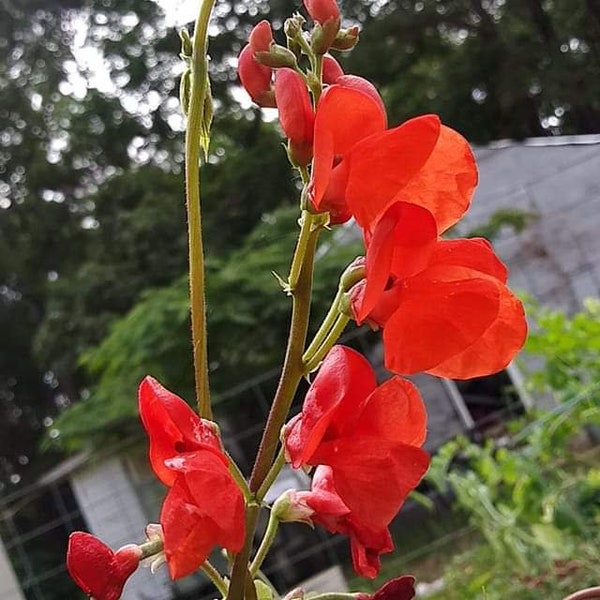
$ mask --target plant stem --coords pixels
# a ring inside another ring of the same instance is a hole
[[[206,419],[212,419],[209,389],[206,326],[204,254],[202,235],[202,225],[200,203],[200,137],[207,87],[207,38],[210,16],[215,0],[202,0],[198,17],[194,28],[192,57],[190,62],[191,76],[191,85],[185,141],[185,173],[189,255],[191,320],[193,355],[196,394],[199,414]]]
[[[285,453],[283,447],[281,447],[274,462],[255,496],[258,502],[261,502],[272,485],[280,472],[285,463]]]
[[[296,255],[304,254],[304,259],[299,275],[296,287],[292,291],[293,301],[291,323],[285,359],[278,387],[263,435],[249,484],[250,490],[255,493],[259,490],[267,475],[274,458],[278,443],[280,431],[287,417],[293,398],[304,372],[304,365],[302,358],[308,327],[315,251],[319,234],[324,222],[322,215],[313,215],[304,210],[302,227],[308,227],[310,231],[304,246],[298,243],[292,264],[297,260]]]
[[[338,340],[350,319],[347,315],[339,314],[333,326],[330,330],[322,344],[305,363],[305,375],[316,369],[325,356]]]
[[[238,466],[230,455],[226,451],[226,455],[229,463],[229,471],[232,476],[240,488],[245,499],[247,503],[248,502],[253,499],[253,496],[249,489],[247,482],[244,476],[240,470]]]
[[[287,292],[292,295],[296,287],[303,264],[309,237],[311,233],[311,225],[312,223],[309,212],[304,210],[301,216],[301,228],[300,233],[290,269],[290,273],[288,279],[288,287]]]
[[[340,286],[327,314],[309,346],[304,353],[303,360],[306,364],[320,347],[333,327],[340,313],[339,310],[339,303],[344,294],[344,289]]]
[[[227,585],[223,578],[213,565],[212,565],[207,559],[201,567],[201,569],[207,576],[219,591],[223,598],[227,595]]]
[[[304,256],[295,288],[291,292],[293,298],[291,324],[284,363],[279,383],[258,451],[249,484],[250,491],[255,494],[260,490],[270,471],[278,444],[280,431],[286,419],[297,388],[304,371],[302,356],[307,334],[310,309],[314,259],[319,234],[326,221],[323,215],[313,215],[304,210],[302,228],[308,228],[309,233],[304,242],[300,243],[303,238],[302,232],[296,247],[292,264],[298,260],[297,256]],[[234,560],[227,600],[243,600],[245,580],[259,509],[259,504],[249,504],[246,513],[246,540],[243,548]]]
[[[250,567],[250,572],[252,576],[256,575],[262,564],[273,542],[278,530],[280,521],[271,510],[267,527],[263,538]]]
[[[227,595],[227,600],[243,600],[245,584],[250,554],[252,549],[253,540],[260,507],[257,503],[249,503],[246,509],[246,537],[243,548],[235,557],[231,573],[231,579]]]

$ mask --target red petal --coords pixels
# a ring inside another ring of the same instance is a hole
[[[275,95],[281,126],[286,136],[295,143],[311,145],[313,138],[314,114],[307,87],[301,76],[293,70],[288,68],[281,68],[276,71],[275,82]]]
[[[323,83],[330,85],[336,83],[337,79],[343,75],[344,73],[341,66],[335,58],[329,55],[323,55],[323,65],[322,69],[323,73]]]
[[[179,397],[166,389],[152,377],[147,376],[142,382],[139,389],[139,410],[141,419],[149,437],[150,443],[150,459],[154,472],[161,481],[167,485],[172,485],[177,475],[166,467],[164,461],[182,452],[190,452],[201,448],[209,450],[221,456],[221,460],[227,462],[222,454],[220,441],[209,422],[202,419]]]
[[[387,119],[385,106],[382,99],[374,85],[364,78],[354,75],[344,75],[343,72],[336,82],[340,86],[346,89],[353,89],[362,92],[368,96],[378,105],[385,120],[384,124],[384,128],[387,127]]]
[[[398,193],[396,199],[415,203],[428,209],[433,213],[441,233],[457,222],[469,207],[478,179],[477,168],[473,154],[466,140],[459,133],[443,125],[438,140],[426,163]]]
[[[421,446],[425,440],[426,434],[427,414],[423,401],[416,386],[408,380],[398,377],[394,377],[381,384],[369,397],[366,405],[361,415],[360,423],[355,435],[367,435],[384,439],[393,442],[417,446]]]
[[[378,133],[362,140],[353,147],[347,158],[350,162],[346,199],[359,225],[365,229],[369,229],[392,202],[394,198],[408,183],[426,163],[436,144],[440,130],[439,118],[434,115],[426,115],[409,120],[400,126],[382,133]]]
[[[249,36],[249,44],[254,52],[269,51],[270,45],[273,41],[272,31],[270,23],[265,20],[263,20],[254,26]]]
[[[429,466],[429,456],[425,451],[413,446],[391,442],[375,437],[361,436],[345,438],[322,444],[315,455],[320,464],[326,464],[332,467],[335,486],[340,497],[351,510],[357,521],[366,528],[377,530],[387,527],[400,508],[409,492],[416,487]]]
[[[130,572],[123,577],[113,551],[106,545],[93,535],[82,532],[75,532],[70,535],[67,553],[67,568],[71,576],[78,586],[87,594],[92,596],[98,600],[116,600],[120,598],[123,587]]]
[[[428,371],[433,375],[456,379],[465,379],[493,374],[505,368],[524,345],[527,335],[527,324],[522,303],[505,287],[499,283],[500,303],[497,317],[479,338],[461,352],[442,362]]]
[[[415,578],[412,576],[401,576],[393,579],[387,582],[376,591],[370,598],[370,600],[412,600],[415,595]]]
[[[246,45],[242,50],[238,58],[238,73],[241,83],[256,104],[263,107],[275,107],[275,99],[271,87],[272,69],[257,62],[254,57],[254,52],[250,45]]]
[[[436,246],[430,262],[431,266],[460,266],[475,270],[498,279],[502,284],[507,282],[507,268],[495,254],[491,245],[486,239],[480,238],[470,239],[441,240]]]
[[[368,361],[356,351],[338,344],[327,354],[317,375],[308,391],[303,404],[300,439],[302,447],[300,458],[293,463],[294,468],[307,464],[314,464],[312,456],[322,440],[333,438],[352,430],[357,424],[362,408],[368,396],[376,387],[375,375]],[[300,448],[287,448],[291,455]]]
[[[476,271],[459,268],[441,268],[430,269],[405,282],[405,287],[399,295],[398,308],[385,324],[383,336],[386,368],[398,374],[409,374],[429,370],[462,352],[477,340],[497,318],[500,304],[499,282]]]
[[[243,545],[244,535],[244,502],[241,490],[229,472],[228,467],[211,452],[200,451],[192,453],[185,454],[168,461],[169,466],[183,474],[186,488],[189,495],[188,501],[194,504],[201,513],[203,519],[210,520],[216,525],[217,533],[213,540],[213,545],[218,544],[234,552],[239,551]]]
[[[165,554],[171,578],[175,580],[190,574],[202,565],[215,545],[219,534],[219,528],[213,520],[205,518],[201,509],[195,505],[185,484],[183,475],[180,475],[168,493],[163,503],[160,516],[160,520],[163,530]]]
[[[366,540],[363,535],[352,532],[350,536],[352,560],[354,569],[360,575],[372,579],[378,576],[381,566],[379,555],[393,551],[394,546],[389,532],[386,528],[376,533],[377,535],[370,534]]]
[[[414,275],[426,268],[436,244],[437,236],[436,222],[430,212],[420,207],[402,202],[392,204],[377,222],[368,244],[366,256],[366,286],[357,322],[362,322],[373,309],[387,285],[390,275],[400,279]]]
[[[313,202],[318,211],[321,207],[321,201],[328,186],[335,157],[342,157],[359,140],[385,129],[386,117],[379,104],[368,95],[356,89],[347,89],[333,84],[323,92],[318,105],[315,118],[314,153],[312,177],[313,183]]]

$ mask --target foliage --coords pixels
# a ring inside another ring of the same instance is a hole
[[[82,355],[81,361],[97,381],[88,398],[62,414],[55,425],[61,433],[58,443],[72,450],[84,444],[105,442],[107,437],[118,438],[137,428],[137,407],[135,401],[137,385],[146,374],[152,373],[172,389],[191,401],[194,393],[190,356],[189,325],[189,305],[187,277],[182,277],[166,287],[149,290],[129,313],[111,324],[109,336]],[[289,268],[287,257],[293,240],[297,212],[295,208],[283,208],[267,215],[237,250],[222,258],[213,258],[207,265],[209,340],[211,344],[211,384],[216,395],[226,391],[233,381],[240,382],[254,374],[273,368],[281,358],[280,342],[288,325],[289,301],[271,271],[283,273]],[[330,244],[318,259],[314,285],[316,314],[324,314],[330,303],[331,282],[339,277],[340,265],[349,263],[359,250],[351,238],[346,244]]]
[[[556,409],[540,416],[511,438],[500,442],[488,441],[483,447],[460,438],[445,445],[433,459],[428,478],[440,491],[450,490],[460,508],[468,512],[470,521],[483,535],[488,545],[456,560],[447,571],[445,582],[451,598],[474,598],[483,588],[490,599],[501,598],[529,587],[533,597],[562,597],[560,590],[591,584],[600,560],[597,550],[600,539],[600,455],[597,447],[585,432],[600,425],[600,393],[596,377],[599,355],[597,321],[598,303],[587,302],[586,310],[570,318],[544,310],[538,316],[538,329],[528,344],[528,352],[547,358],[546,367],[537,373],[536,383],[544,389],[554,391],[562,400]]]

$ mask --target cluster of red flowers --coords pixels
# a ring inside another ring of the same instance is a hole
[[[287,460],[295,468],[315,467],[310,491],[290,492],[280,519],[312,522],[349,537],[355,571],[371,579],[379,573],[380,555],[394,548],[388,526],[428,468],[429,456],[422,448],[426,434],[426,411],[416,386],[401,376],[421,372],[458,379],[495,373],[505,367],[521,347],[527,333],[522,305],[506,287],[507,270],[484,239],[443,239],[439,236],[459,220],[468,208],[478,179],[475,161],[466,140],[432,115],[421,116],[389,129],[383,102],[373,85],[360,77],[346,74],[326,50],[350,48],[356,41],[357,29],[342,30],[336,0],[304,0],[315,25],[310,41],[311,71],[303,74],[297,63],[300,52],[276,44],[268,21],[257,24],[239,58],[239,76],[244,87],[259,106],[278,108],[280,124],[288,140],[288,155],[305,176],[304,200],[309,213],[327,213],[331,226],[355,219],[363,234],[366,254],[354,262],[359,279],[346,293],[346,308],[357,323],[383,329],[385,366],[396,375],[379,385],[367,360],[346,346],[334,346],[325,357],[309,389],[300,413],[285,426],[282,438]],[[197,416],[185,402],[148,377],[140,384],[139,411],[150,440],[150,462],[157,477],[169,488],[161,510],[161,548],[173,580],[199,569],[215,545],[237,554],[245,540],[245,501],[214,424]],[[144,555],[143,546],[127,546],[114,553],[94,536],[77,532],[71,536],[67,565],[78,586],[98,600],[117,600],[125,582]],[[360,595],[360,600],[409,600],[415,594],[412,577],[393,579],[372,596]],[[289,40],[307,43],[297,17],[285,29]]]

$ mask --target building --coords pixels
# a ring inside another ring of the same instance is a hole
[[[533,139],[494,144],[476,150],[482,178],[472,209],[459,227],[462,236],[495,221],[495,248],[510,268],[512,288],[526,292],[547,306],[574,312],[586,297],[600,295],[600,136],[575,136]],[[68,532],[85,527],[114,547],[139,539],[148,520],[155,520],[162,491],[149,471],[143,447],[133,445],[102,456],[79,455],[68,460],[28,489],[0,501],[0,600],[54,600],[79,597],[64,572],[64,553]],[[518,368],[511,367],[503,374],[470,382],[453,382],[419,374],[415,379],[427,402],[430,415],[428,449],[432,450],[459,432],[479,432],[495,425],[506,411],[518,411],[523,403],[533,402],[524,389]],[[299,525],[284,529],[277,543],[282,549],[267,566],[268,572],[282,589],[347,556],[346,542]],[[222,428],[228,448],[244,470],[249,468],[247,457],[253,455],[276,374],[267,374],[235,388],[222,399],[220,411],[227,415]],[[183,599],[204,583],[198,577],[173,586],[164,572],[155,577],[142,570],[126,585],[124,600]],[[353,339],[377,363],[379,349],[367,334]],[[280,488],[306,483],[289,471]],[[226,410],[235,401],[236,411]]]

